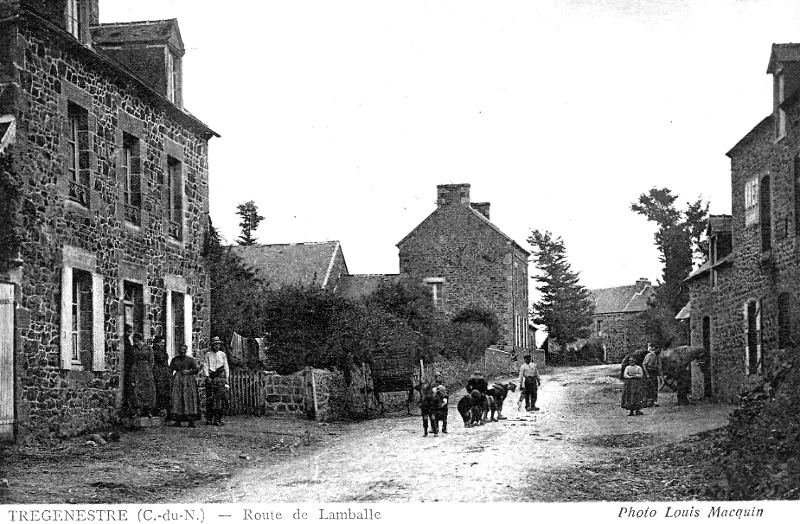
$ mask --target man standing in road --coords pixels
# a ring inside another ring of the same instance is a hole
[[[226,354],[221,349],[223,344],[219,337],[212,337],[210,349],[203,357],[203,372],[206,377],[206,424],[221,426],[226,424],[222,421],[224,413],[228,406],[228,391],[229,367]]]
[[[524,364],[520,367],[519,378],[519,384],[525,399],[526,411],[537,411],[540,409],[536,405],[538,394],[538,387],[540,384],[540,379],[537,366],[531,360],[531,355],[524,355]]]
[[[649,393],[648,397],[653,406],[658,406],[657,402],[658,398],[659,380],[663,373],[663,363],[660,355],[661,349],[648,343],[648,352],[643,361],[643,367],[645,374],[650,382]]]

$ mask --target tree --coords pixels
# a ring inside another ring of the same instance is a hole
[[[204,255],[206,259],[209,274],[211,305],[211,336],[218,336],[223,340],[230,340],[234,331],[245,337],[261,337],[260,327],[263,323],[261,301],[268,287],[257,278],[255,272],[245,266],[239,257],[227,246],[222,245],[220,236],[209,216],[207,232],[204,243]]]
[[[556,238],[548,231],[533,230],[528,242],[532,246],[535,263],[541,274],[531,277],[540,284],[537,288],[542,294],[541,299],[533,305],[534,321],[547,327],[548,335],[560,343],[567,343],[589,336],[594,308],[593,301],[588,290],[579,283],[579,273],[573,271],[567,260],[566,249],[561,237]]]
[[[660,252],[660,260],[663,265],[662,279],[656,291],[655,300],[657,306],[665,308],[674,316],[688,302],[688,287],[685,280],[692,270],[694,259],[707,256],[709,243],[703,237],[708,225],[708,202],[703,202],[701,197],[694,202],[689,202],[684,210],[677,209],[675,205],[678,195],[674,195],[668,188],[652,188],[649,192],[640,195],[637,202],[631,204],[631,210],[644,216],[648,221],[655,222],[658,228],[654,236],[655,243]]]
[[[254,231],[258,228],[259,224],[265,217],[258,215],[258,209],[253,200],[237,205],[237,213],[242,219],[239,225],[242,231],[237,241],[238,245],[248,246],[256,244],[256,240],[253,236]]]

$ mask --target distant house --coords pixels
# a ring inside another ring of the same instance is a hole
[[[434,302],[442,318],[451,318],[465,308],[475,306],[494,312],[500,324],[500,339],[497,346],[506,350],[527,353],[531,352],[534,344],[530,337],[528,313],[528,252],[490,221],[490,206],[488,202],[476,203],[470,202],[470,184],[437,185],[437,208],[405,237],[398,243],[400,272],[401,276],[416,279],[430,286]]]
[[[648,302],[655,290],[648,279],[642,278],[632,285],[590,290],[595,303],[593,318],[592,335],[602,340],[605,348],[605,360],[609,362],[619,362],[632,351],[646,347],[647,339],[644,323],[641,318],[641,314],[648,309]]]
[[[336,293],[343,279],[349,273],[340,241],[320,242],[256,245],[250,246],[235,246],[230,249],[242,259],[244,265],[256,271],[257,277],[275,287],[294,285],[316,286]]]

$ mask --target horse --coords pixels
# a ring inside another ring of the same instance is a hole
[[[488,421],[490,422],[502,420],[506,418],[502,414],[503,403],[507,396],[509,391],[515,391],[517,386],[513,381],[506,383],[494,383],[488,388],[486,397],[488,401],[483,417],[485,421],[488,414]]]
[[[470,394],[466,395],[460,399],[457,405],[457,408],[464,422],[465,427],[471,427],[482,423],[484,399],[480,392],[477,390],[473,390]]]

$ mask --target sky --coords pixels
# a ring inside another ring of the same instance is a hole
[[[394,1],[276,1],[138,0],[134,2],[100,1],[101,23],[178,18],[184,44],[184,106],[222,136],[210,141],[210,209],[212,220],[230,243],[240,234],[235,206],[252,199],[265,218],[254,236],[263,244],[341,240],[350,273],[398,273],[397,243],[434,210],[438,183],[470,183],[472,202],[491,202],[491,221],[524,248],[533,229],[547,230],[563,238],[572,267],[581,273],[581,283],[590,289],[632,284],[638,278],[660,279],[661,267],[653,240],[655,226],[630,210],[630,204],[652,187],[667,187],[680,196],[680,205],[701,196],[709,201],[712,214],[730,213],[730,163],[725,153],[772,110],[772,81],[766,70],[772,43],[800,42],[800,3],[792,0],[678,0]]]

